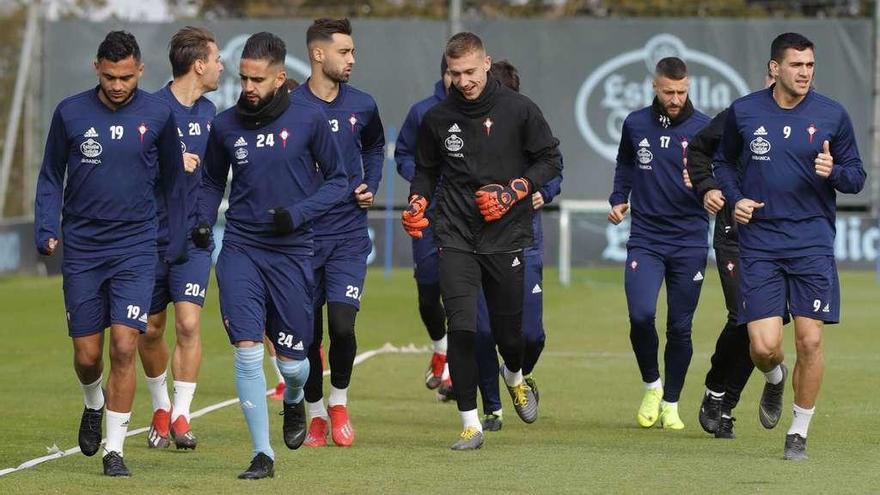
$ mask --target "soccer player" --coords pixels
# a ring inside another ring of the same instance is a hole
[[[83,390],[85,404],[79,429],[79,446],[84,455],[93,456],[101,445],[102,433],[101,424],[106,406],[107,439],[102,459],[105,476],[131,476],[123,460],[123,445],[130,419],[135,387],[135,357],[138,335],[145,331],[157,259],[156,227],[156,202],[163,202],[167,216],[167,244],[164,261],[173,263],[185,255],[188,207],[183,159],[172,112],[161,100],[136,87],[144,69],[137,40],[125,31],[112,31],[100,44],[94,64],[99,86],[65,99],[55,107],[36,190],[35,213],[35,243],[40,254],[51,255],[63,240],[63,286],[68,329],[73,341],[75,370]],[[110,371],[105,394],[102,388],[104,329],[110,327]]]
[[[146,333],[139,337],[138,348],[152,402],[153,416],[147,438],[148,448],[164,448],[170,444],[169,435],[178,449],[195,449],[197,441],[190,428],[190,410],[201,360],[200,315],[207,287],[211,264],[212,243],[205,249],[196,247],[190,242],[188,246],[188,260],[185,264],[170,266],[160,262],[156,264],[156,276]],[[173,80],[154,94],[171,108],[177,124],[187,176],[187,195],[193,202],[197,196],[202,174],[200,165],[203,158],[212,121],[216,113],[215,105],[202,95],[218,88],[223,67],[214,35],[205,29],[188,26],[177,32],[171,39],[169,51]],[[171,363],[173,378],[173,405],[168,393],[166,379],[169,351],[164,337],[167,304],[174,302],[176,343]],[[157,201],[159,222],[158,241],[160,259],[167,246],[167,213],[161,203]],[[195,227],[196,212],[193,207],[189,222],[190,230]]]
[[[315,20],[307,31],[306,39],[311,67],[311,77],[292,94],[293,101],[321,107],[327,115],[333,136],[338,141],[349,182],[348,192],[340,196],[336,205],[314,222],[315,245],[313,262],[315,290],[314,337],[308,351],[310,371],[305,391],[308,410],[311,421],[306,445],[312,447],[327,446],[328,419],[334,444],[343,447],[351,446],[356,437],[349,418],[347,399],[356,350],[355,320],[363,293],[368,256],[372,248],[367,226],[367,209],[372,206],[380,181],[384,158],[384,132],[375,101],[370,95],[347,84],[355,62],[352,30],[348,19],[322,19]],[[320,351],[323,333],[322,308],[326,302],[330,343],[328,355],[331,372],[328,402],[329,412],[323,401],[323,369]]]
[[[412,239],[412,253],[414,265],[414,277],[417,285],[419,314],[432,342],[433,352],[425,376],[425,384],[429,390],[440,388],[440,397],[451,397],[451,381],[448,375],[446,322],[440,292],[439,256],[432,227],[428,227],[421,231],[422,237]],[[412,105],[400,130],[395,149],[395,158],[398,174],[408,182],[412,182],[415,172],[415,156],[417,144],[418,129],[426,112],[441,102],[446,96],[451,83],[451,78],[448,73],[445,55],[441,59],[441,78],[434,84],[434,94]],[[434,207],[428,213],[433,215]]]
[[[522,373],[523,349],[522,325],[523,249],[533,242],[532,219],[534,212],[530,201],[522,201],[561,173],[562,166],[558,143],[537,106],[527,98],[505,87],[488,74],[491,64],[480,38],[473,33],[463,32],[452,36],[446,46],[445,54],[452,83],[449,96],[426,113],[419,130],[415,175],[410,188],[409,208],[402,214],[402,222],[409,235],[418,238],[431,221],[424,214],[431,201],[438,202],[433,219],[437,244],[440,249],[440,284],[448,325],[448,358],[463,430],[452,450],[476,449],[483,445],[483,435],[476,404],[477,368],[475,353],[476,305],[482,289],[487,301],[493,335],[504,360],[502,372],[517,413],[527,424],[537,420],[538,405],[532,390],[524,381]]]
[[[204,176],[199,199],[199,226],[193,242],[204,247],[210,243],[210,228],[215,222],[231,165],[233,173],[225,234],[216,269],[222,318],[234,353],[236,389],[253,444],[253,461],[238,478],[255,479],[274,476],[274,454],[269,439],[266,382],[263,366],[263,336],[268,334],[276,349],[279,368],[286,382],[283,406],[283,439],[288,448],[297,449],[306,437],[305,408],[302,388],[310,371],[306,351],[312,339],[312,221],[335,206],[345,191],[346,178],[338,146],[331,133],[326,114],[317,106],[292,101],[285,85],[286,44],[274,34],[263,32],[248,37],[243,50],[239,69],[242,93],[236,106],[219,114],[214,121],[206,152]]]
[[[788,371],[782,351],[783,319],[787,309],[794,318],[796,359],[792,380],[794,390],[793,419],[785,440],[783,459],[806,460],[806,439],[823,374],[822,325],[838,323],[840,314],[839,285],[833,249],[835,233],[836,192],[856,194],[862,189],[866,177],[848,114],[839,103],[812,90],[815,61],[813,42],[798,33],[783,33],[771,43],[770,68],[777,84],[736,100],[729,109],[716,162],[716,172],[726,201],[734,205],[734,216],[739,225],[740,252],[739,285],[742,304],[738,322],[747,323],[753,362],[765,375],[767,381],[759,405],[759,419],[765,428],[774,428],[781,417],[783,392]]]
[[[716,216],[713,244],[717,268],[728,313],[726,322],[716,342],[715,351],[711,358],[711,365],[705,379],[706,391],[700,407],[699,420],[704,430],[718,438],[735,438],[733,411],[754,367],[749,354],[749,340],[746,325],[738,325],[739,298],[737,284],[737,277],[739,262],[739,249],[737,227],[732,214],[732,207],[726,202],[712,171],[712,159],[718,147],[728,110],[723,110],[690,141],[687,150],[687,162],[683,172],[686,185],[694,188],[698,198],[702,198],[704,210]],[[775,81],[769,71],[765,79],[765,87],[769,87]]]
[[[658,420],[663,428],[677,430],[685,428],[678,412],[678,402],[692,354],[691,328],[702,285],[707,255],[708,218],[697,197],[682,181],[683,161],[689,140],[710,121],[708,117],[694,109],[688,97],[689,82],[686,64],[677,57],[666,57],[657,62],[653,84],[655,96],[652,105],[629,114],[623,124],[608,218],[615,225],[623,221],[632,201],[632,218],[625,272],[625,287],[630,323],[630,339],[646,391],[637,414],[638,425],[650,429]],[[659,372],[658,355],[659,342],[655,325],[656,304],[660,288],[665,279],[667,294],[667,324],[665,353],[665,389]]]
[[[545,335],[543,324],[543,283],[542,279],[543,259],[543,231],[540,213],[536,213],[533,218],[534,242],[524,250],[524,276],[523,331],[525,347],[522,369],[524,380],[533,390],[536,400],[539,400],[538,388],[532,372],[544,347]],[[488,311],[485,304],[485,299],[481,296],[478,310],[476,344],[477,359],[479,370],[479,387],[484,413],[481,426],[487,431],[499,431],[503,423],[502,405],[499,390],[499,367],[495,343],[490,328]],[[492,62],[490,73],[505,86],[519,93],[520,79],[517,69],[507,60]],[[538,191],[531,195],[532,208],[537,211],[553,200],[561,191],[562,176],[559,175],[548,182]]]

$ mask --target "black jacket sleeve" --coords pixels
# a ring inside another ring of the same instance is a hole
[[[563,168],[561,154],[558,149],[559,141],[554,137],[550,128],[539,108],[533,102],[529,102],[526,109],[526,116],[523,135],[523,149],[529,161],[529,166],[523,176],[531,183],[532,191],[537,191],[553,178],[561,174]]]
[[[695,191],[700,199],[711,189],[721,189],[713,175],[712,160],[720,143],[728,110],[725,109],[714,117],[709,124],[696,134],[687,147],[687,169]]]
[[[433,134],[431,126],[431,119],[426,115],[419,128],[415,158],[415,173],[410,188],[410,197],[414,195],[420,195],[430,200],[440,176],[443,161],[442,152]]]

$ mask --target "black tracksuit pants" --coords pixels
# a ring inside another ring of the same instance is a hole
[[[509,253],[479,254],[448,249],[440,249],[440,286],[447,318],[448,346],[447,358],[459,411],[469,411],[477,408],[478,370],[475,351],[477,304],[481,289],[485,295],[493,336],[506,367],[514,373],[522,368],[524,346],[522,323],[524,259],[522,250]]]

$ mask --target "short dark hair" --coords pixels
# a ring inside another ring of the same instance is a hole
[[[252,35],[248,38],[243,49],[241,59],[262,60],[267,60],[272,64],[284,64],[287,52],[285,44],[283,40],[274,34],[269,32],[260,32]]]
[[[141,54],[139,46],[135,37],[130,33],[126,31],[111,31],[106,36],[99,46],[96,58],[99,60],[105,59],[112,62],[118,62],[132,56],[138,63],[141,58]]]
[[[347,18],[335,19],[325,18],[321,18],[315,20],[311,26],[307,29],[306,38],[307,47],[315,41],[332,41],[332,35],[337,34],[352,35],[352,28],[350,22]]]
[[[444,52],[446,57],[456,59],[466,55],[474,51],[485,51],[484,46],[480,37],[473,33],[469,32],[461,32],[452,36],[448,41]]]
[[[770,58],[778,63],[782,62],[786,49],[794,49],[798,51],[802,51],[808,49],[814,50],[814,43],[804,36],[798,33],[789,32],[778,35],[771,43],[771,49]]]
[[[688,76],[687,66],[684,61],[677,57],[666,57],[657,62],[655,70],[655,75],[658,77],[664,77],[676,81],[682,80]]]
[[[506,58],[492,63],[490,70],[490,74],[501,82],[505,86],[519,93],[520,83],[520,78],[517,69]]]
[[[186,26],[175,34],[169,43],[169,59],[171,64],[173,77],[177,77],[182,76],[189,72],[194,63],[198,60],[207,60],[210,52],[208,44],[217,42],[214,36],[210,31],[203,28],[190,26]]]

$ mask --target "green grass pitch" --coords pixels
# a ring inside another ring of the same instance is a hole
[[[764,378],[754,374],[735,413],[737,439],[719,441],[703,433],[696,419],[704,377],[725,314],[716,272],[710,269],[694,324],[694,356],[680,405],[685,431],[640,430],[634,419],[643,392],[629,342],[621,269],[576,270],[571,288],[559,287],[554,269],[546,272],[545,303],[546,349],[536,371],[542,398],[539,421],[530,426],[519,421],[504,393],[505,421],[502,432],[488,432],[483,450],[459,453],[447,449],[461,429],[455,405],[438,403],[422,383],[429,354],[382,354],[355,368],[349,400],[357,438],[355,447],[287,450],[281,440],[281,417],[271,414],[272,441],[277,454],[275,479],[248,483],[234,478],[250,462],[250,442],[241,413],[236,405],[215,411],[192,422],[200,442],[196,452],[148,450],[144,434],[126,439],[125,459],[134,476],[130,479],[105,479],[101,474],[100,458],[75,455],[0,477],[1,493],[118,493],[231,492],[392,493],[876,493],[880,490],[880,437],[878,433],[880,348],[876,325],[880,295],[873,273],[842,273],[843,323],[825,330],[826,374],[809,437],[809,462],[783,462],[781,457],[792,397],[790,385],[785,392],[785,415],[776,430],[765,431],[757,420],[756,405]],[[14,278],[0,280],[0,392],[0,470],[46,454],[46,448],[56,443],[62,450],[74,447],[82,399],[72,368],[71,345],[65,329],[60,278]],[[428,343],[418,316],[412,271],[400,268],[387,280],[379,270],[370,271],[358,324],[359,352],[376,348],[387,342],[397,345]],[[219,321],[216,284],[212,281],[203,321],[204,360],[193,410],[234,397],[232,353]],[[150,401],[140,368],[131,428],[146,426],[150,418]],[[786,328],[787,362],[793,363],[793,330]],[[665,314],[663,298],[657,320],[662,333]],[[270,402],[270,412],[278,412],[278,403]]]

